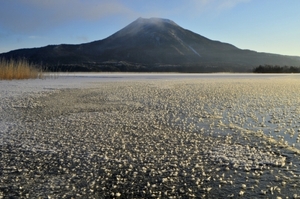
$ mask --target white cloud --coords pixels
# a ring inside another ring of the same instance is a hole
[[[80,36],[76,36],[75,40],[77,41],[84,42],[88,42],[89,40],[87,36],[83,35],[78,35]]]
[[[36,7],[36,9],[42,9],[48,14],[52,15],[52,17],[61,20],[66,20],[79,18],[89,20],[95,20],[109,15],[120,14],[127,14],[131,12],[130,9],[126,8],[124,5],[117,1],[112,0],[108,1],[102,0],[97,1],[93,0],[84,0],[86,1],[78,0],[43,0],[45,1],[37,0],[27,0],[27,3],[31,4],[32,7]]]
[[[251,1],[249,0],[222,0],[224,1],[220,0],[218,2],[218,7],[216,7],[220,10],[225,10],[230,9],[241,3],[245,3]]]
[[[31,35],[27,38],[32,39],[36,39],[40,38],[40,36],[32,35]]]
[[[205,12],[208,13],[219,14],[224,11],[227,10],[228,10],[242,3],[245,3],[250,1],[252,0],[191,0],[187,1],[187,3],[188,6],[191,11],[191,14],[198,14],[198,15]]]
[[[146,4],[139,0],[132,0],[127,2],[120,0],[10,0],[1,2],[0,11],[0,30],[2,29],[20,33],[31,33],[37,30],[49,30],[55,28],[60,25],[68,24],[69,22],[84,21],[95,21],[114,16],[122,18],[126,17],[129,19],[137,18],[139,16],[146,17],[169,17],[181,15],[193,15],[198,16],[204,13],[211,13],[218,14],[224,10],[230,9],[240,4],[251,0],[179,0],[179,2],[173,3],[161,3],[161,1],[153,1],[145,13],[138,9],[145,8]],[[172,7],[163,7],[167,4]]]
[[[102,18],[116,15],[123,16],[121,15],[128,16],[134,12],[116,0],[104,1],[106,0],[84,0],[86,1],[78,0],[10,0],[1,3],[0,12],[0,29],[3,28],[19,32],[30,32],[39,29],[46,29],[72,21],[81,20],[86,21],[86,20],[90,21],[102,19]]]

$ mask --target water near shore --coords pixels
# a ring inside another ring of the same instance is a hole
[[[1,114],[0,119],[0,198],[48,198],[176,198],[277,198],[300,198],[300,75],[209,74],[78,74],[59,75],[52,79],[16,81],[0,81]]]

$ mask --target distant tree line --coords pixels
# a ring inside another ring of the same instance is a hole
[[[253,72],[256,73],[300,73],[300,67],[290,66],[283,66],[265,65],[261,65],[259,66],[255,68],[254,68]]]
[[[146,65],[134,63],[120,62],[112,62],[110,63],[94,63],[72,64],[63,64],[49,65],[45,67],[45,71],[62,72],[167,72],[190,73],[200,73],[223,72],[232,72],[237,71],[242,72],[251,72],[251,70],[247,71],[243,70],[241,71],[241,67],[233,67],[229,65],[224,64],[223,66],[217,66],[205,64],[189,65]]]

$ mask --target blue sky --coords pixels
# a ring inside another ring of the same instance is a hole
[[[230,43],[242,49],[249,49],[261,52],[267,52],[288,55],[295,55],[300,56],[300,14],[299,10],[300,6],[300,1],[296,0],[285,1],[280,0],[162,0],[59,0],[1,0],[0,13],[0,53],[16,49],[23,48],[39,47],[51,44],[76,44],[89,42],[106,38],[130,23],[139,17],[149,18],[150,17],[157,17],[171,19],[179,25],[210,39]]]

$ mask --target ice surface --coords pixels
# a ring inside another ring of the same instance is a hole
[[[5,97],[20,95],[27,93],[37,92],[51,90],[55,89],[72,88],[78,88],[91,87],[94,83],[101,82],[121,81],[142,80],[154,80],[152,79],[161,80],[189,79],[210,79],[214,78],[219,79],[239,79],[244,78],[259,79],[279,77],[286,77],[286,75],[278,74],[264,74],[258,75],[245,73],[245,74],[218,73],[206,74],[190,74],[168,73],[61,73],[53,74],[52,73],[48,74],[51,78],[40,79],[18,80],[8,81],[0,80],[0,98]],[[293,78],[298,78],[300,76],[292,75]]]
[[[287,196],[291,198],[300,194],[298,189],[300,176],[299,168],[300,112],[300,75],[208,74],[103,73],[61,73],[45,79],[14,81],[0,81],[0,142],[2,171],[0,178],[0,196],[9,193],[11,197],[52,197],[57,198],[78,196],[127,197],[142,197],[171,198],[181,195],[186,197],[213,198],[238,197],[238,193],[247,198],[259,198],[263,194],[270,198]]]

